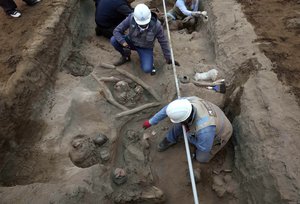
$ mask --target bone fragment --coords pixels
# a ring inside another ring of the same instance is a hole
[[[102,77],[99,79],[100,81],[111,82],[116,82],[120,81],[120,79],[116,77],[110,76],[112,77]]]
[[[134,114],[135,113],[151,107],[154,107],[160,105],[160,103],[153,102],[155,103],[150,103],[142,105],[138,107],[134,108],[130,110],[124,111],[120,113],[117,114],[116,117],[117,118],[132,114]]]
[[[107,69],[116,69],[116,66],[112,65],[113,64],[104,63],[100,63],[100,66]]]
[[[98,79],[97,76],[93,73],[90,75],[98,82],[102,89],[101,93],[103,93],[103,95],[107,100],[109,102],[119,108],[123,110],[123,111],[127,111],[130,110],[126,107],[118,103],[113,97],[111,92],[107,86],[106,87],[105,83]]]
[[[214,82],[199,81],[192,80],[192,83],[196,85],[197,86],[206,86],[204,87],[211,86],[219,85],[225,82],[222,80],[218,80]]]
[[[159,96],[150,86],[145,83],[140,79],[136,77],[130,73],[122,69],[118,68],[116,68],[116,72],[117,71],[122,74],[130,78],[134,81],[142,86],[150,93],[151,93],[154,98],[158,101],[160,101],[161,100]]]

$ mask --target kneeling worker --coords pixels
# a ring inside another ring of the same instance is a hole
[[[171,57],[169,45],[164,33],[162,26],[155,13],[151,13],[150,9],[144,4],[139,4],[135,7],[133,15],[131,14],[122,22],[116,27],[113,33],[114,35],[111,39],[111,43],[116,50],[120,52],[121,56],[120,60],[113,64],[116,66],[119,66],[129,61],[130,61],[131,50],[136,50],[139,56],[142,70],[146,73],[151,73],[152,76],[156,71],[153,65],[153,49],[156,38],[157,38],[162,50],[167,63],[171,65]],[[125,35],[125,30],[129,29],[128,35]],[[176,65],[179,65],[178,62],[175,62]]]
[[[95,0],[96,11],[95,16],[95,21],[97,26],[95,30],[97,36],[103,36],[109,39],[110,39],[113,34],[113,31],[117,25],[119,25],[129,14],[133,12],[133,8],[129,5],[135,0]]]
[[[203,16],[206,20],[207,18],[207,13],[208,12],[204,11],[203,12],[199,11],[199,4],[200,0],[177,0],[174,6],[167,14],[169,20],[174,21],[181,21],[183,25],[184,28],[186,28],[191,32],[195,30],[195,28],[197,21],[198,17],[199,17]]]
[[[232,125],[220,108],[213,104],[200,98],[194,96],[175,100],[163,108],[150,119],[144,122],[143,127],[145,129],[157,124],[162,120],[168,116],[174,125],[169,130],[165,138],[158,144],[158,151],[164,151],[173,145],[177,143],[178,139],[183,136],[182,124],[186,126],[188,141],[196,147],[196,159],[200,162],[205,163],[210,161],[214,156],[218,152],[223,148],[230,138],[232,134]]]

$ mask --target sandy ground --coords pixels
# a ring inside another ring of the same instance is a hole
[[[1,46],[0,61],[1,65],[0,70],[0,75],[1,86],[3,86],[10,76],[15,72],[17,64],[22,60],[22,52],[26,47],[26,42],[32,37],[32,33],[33,29],[42,25],[47,17],[55,6],[55,2],[48,2],[46,1],[33,7],[29,7],[22,1],[18,0],[14,2],[18,5],[18,9],[23,13],[22,17],[18,19],[14,19],[8,16],[6,16],[2,10],[0,16],[1,21],[0,23],[1,31],[0,36]]]
[[[297,95],[299,104],[300,90],[299,78],[300,76],[300,27],[300,2],[297,0],[292,0],[288,1],[282,0],[274,1],[276,0],[264,0],[260,1],[250,0],[238,0],[243,4],[243,8],[248,20],[254,25],[258,37],[255,42],[258,43],[260,48],[274,64],[274,70],[277,74],[279,79],[285,83],[294,87],[293,92]]]

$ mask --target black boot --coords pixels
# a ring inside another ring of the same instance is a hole
[[[32,6],[40,2],[42,0],[26,0],[28,1],[24,1],[26,2],[28,6]]]
[[[130,61],[130,57],[127,57],[121,56],[121,58],[113,64],[116,66],[119,66],[125,64],[125,63]]]
[[[101,36],[102,35],[101,28],[97,26],[96,26],[95,30],[96,36]]]
[[[173,145],[177,143],[170,142],[166,139],[168,138],[164,138],[158,145],[158,147],[157,147],[159,152],[162,152],[166,150]]]
[[[153,75],[157,74],[156,73],[156,70],[154,66],[150,74]]]

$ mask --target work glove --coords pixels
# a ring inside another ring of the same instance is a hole
[[[187,137],[189,142],[193,144],[197,144],[197,138],[194,134],[190,133],[187,133]]]
[[[146,120],[143,124],[143,128],[146,129],[150,128],[152,126],[149,121],[150,120]]]
[[[172,64],[172,60],[171,59],[167,59],[166,62],[168,64]],[[175,59],[174,62],[175,60],[175,65],[177,66],[181,66],[180,65]]]
[[[130,46],[126,47],[123,47],[124,54],[126,57],[131,55],[131,49],[128,47]]]
[[[199,17],[203,14],[202,13],[201,11],[195,11],[191,12],[191,15],[195,17]]]
[[[204,22],[208,21],[208,18],[207,11],[203,11],[201,12]]]

